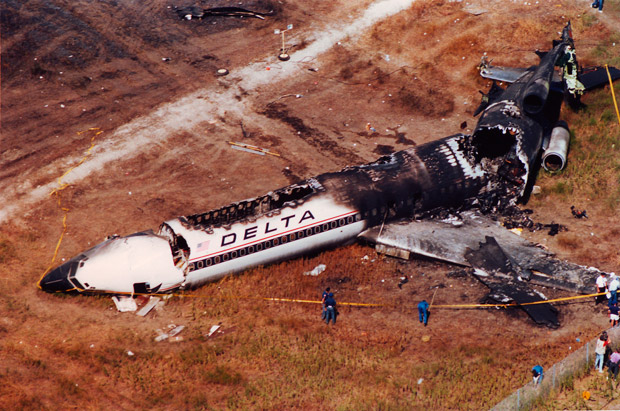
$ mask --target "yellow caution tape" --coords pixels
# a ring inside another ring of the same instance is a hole
[[[615,108],[618,120],[619,125],[620,123],[620,116],[614,90],[613,81],[612,81],[608,66],[606,63],[605,66],[607,73],[610,85],[610,88]]]
[[[120,292],[114,292],[113,294],[121,295],[136,296],[140,295],[147,296],[173,296],[181,298],[187,297],[188,298],[226,299],[250,299],[267,301],[300,303],[321,304],[320,300],[295,299],[291,298],[267,297],[239,296],[203,296],[194,294],[176,293],[159,293],[155,294]],[[543,300],[525,303],[491,304],[455,304],[433,305],[433,307],[442,308],[474,308],[515,307],[529,305],[542,304],[588,298],[606,294],[605,292],[560,298],[548,300]],[[396,306],[403,307],[402,304],[359,303],[354,302],[338,302],[339,306],[377,307],[383,307]]]
[[[603,292],[602,293],[598,293],[583,295],[567,297],[560,298],[548,300],[541,300],[533,302],[523,303],[517,303],[515,302],[507,304],[468,304],[446,305],[435,305],[435,307],[448,308],[455,308],[478,307],[501,307],[522,306],[539,304],[543,304],[555,302],[573,300],[578,299],[589,298],[601,295],[605,295],[607,293]]]
[[[99,130],[91,138],[91,142],[90,146],[83,157],[77,164],[70,168],[58,178],[58,187],[50,192],[50,196],[56,194],[58,206],[64,213],[62,222],[63,226],[63,229],[56,246],[55,251],[49,266],[47,268],[37,283],[37,285],[40,289],[40,283],[44,276],[50,271],[54,264],[61,244],[64,236],[67,230],[67,226],[66,222],[69,210],[70,209],[62,207],[61,202],[60,192],[70,185],[67,183],[63,183],[62,180],[67,174],[80,165],[86,160],[94,146],[95,138],[100,134],[104,132],[97,128],[90,128],[76,133],[79,135],[89,131]]]

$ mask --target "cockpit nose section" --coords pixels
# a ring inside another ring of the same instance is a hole
[[[76,283],[75,285],[69,277],[73,277],[73,281],[75,281],[75,274],[80,263],[80,258],[75,258],[54,269],[44,276],[39,282],[39,286],[43,291],[50,292],[67,292],[77,290]]]
[[[68,292],[146,294],[170,291],[179,287],[185,279],[187,264],[175,263],[168,238],[153,234],[151,230],[122,237],[114,236],[73,258],[45,275],[39,282],[39,287],[45,292]]]

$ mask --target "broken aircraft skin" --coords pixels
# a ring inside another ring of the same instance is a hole
[[[167,292],[191,288],[255,266],[277,262],[354,241],[359,238],[382,245],[394,226],[402,226],[415,237],[416,222],[438,223],[431,237],[441,238],[441,220],[432,217],[439,214],[452,213],[462,220],[461,211],[475,210],[477,218],[486,220],[527,197],[529,187],[538,170],[543,143],[552,134],[559,116],[562,94],[550,90],[554,67],[568,46],[573,46],[569,23],[551,51],[542,57],[540,65],[528,69],[507,88],[488,95],[483,101],[482,114],[472,135],[457,134],[391,154],[366,165],[348,167],[338,172],[327,173],[271,192],[263,196],[234,203],[208,212],[181,217],[164,222],[157,233],[146,231],[123,237],[114,236],[47,273],[39,282],[39,287],[48,292],[64,292],[125,294]],[[524,266],[522,270],[537,270],[537,276],[548,280],[544,285],[580,292],[592,288],[598,271],[576,266],[571,278],[555,277],[561,264],[549,255],[541,256],[535,267]],[[411,251],[459,264],[472,265],[465,257],[466,248],[456,262],[442,254],[413,247]],[[485,239],[485,230],[478,230],[468,248],[475,251]],[[407,251],[406,236],[401,236],[401,243],[394,245]],[[465,236],[457,234],[450,238],[456,244]],[[519,277],[515,281],[527,281],[532,275]],[[515,251],[505,248],[513,257]]]

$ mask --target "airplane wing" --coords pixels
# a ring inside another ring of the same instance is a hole
[[[505,67],[486,65],[480,65],[480,75],[485,78],[502,82],[513,83],[526,72],[527,68],[515,68]]]
[[[609,73],[608,77],[607,71],[605,67],[587,67],[589,68],[584,68],[580,74],[578,74],[578,79],[584,86],[586,90],[589,90],[609,84],[609,77],[610,75],[613,82],[614,81],[620,78],[620,70],[614,67],[608,67]]]
[[[487,236],[485,242],[480,242],[477,250],[468,249],[464,256],[474,269],[474,276],[490,289],[487,298],[505,304],[516,302],[536,323],[554,328],[559,326],[558,315],[558,310],[549,303],[522,305],[547,299],[545,296],[530,287],[527,280],[530,273],[506,253],[493,237]]]
[[[556,259],[553,254],[539,247],[511,232],[489,217],[474,211],[462,212],[459,217],[447,220],[434,219],[416,220],[404,220],[370,228],[358,235],[362,239],[375,244],[378,252],[407,259],[412,253],[460,265],[474,267],[476,277],[491,288],[490,298],[504,302],[511,300],[519,304],[538,300],[542,297],[534,293],[527,285],[532,284],[556,288],[578,293],[589,292],[594,289],[596,277],[600,274],[599,270]],[[527,306],[526,312],[536,320],[551,325],[558,320],[553,320],[548,307]],[[539,309],[545,312],[541,314],[534,312]],[[493,248],[489,243],[498,245]]]

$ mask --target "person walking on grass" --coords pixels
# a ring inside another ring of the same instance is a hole
[[[609,339],[607,333],[604,331],[600,336],[596,343],[595,354],[596,354],[595,361],[595,369],[598,369],[598,372],[601,373],[603,372],[603,367],[604,359],[606,348],[609,343]]]
[[[428,302],[425,301],[427,300],[423,300],[417,305],[419,316],[419,321],[424,323],[424,326],[427,326],[429,310],[429,306]]]
[[[337,313],[336,308],[336,302],[334,298],[333,293],[330,292],[325,299],[326,315],[326,319],[325,317],[326,324],[330,324],[329,323],[332,319],[334,326],[336,322],[336,317]]]
[[[542,382],[543,378],[543,367],[539,365],[537,365],[532,368],[531,373],[532,371],[533,381],[534,385],[538,385]]]

